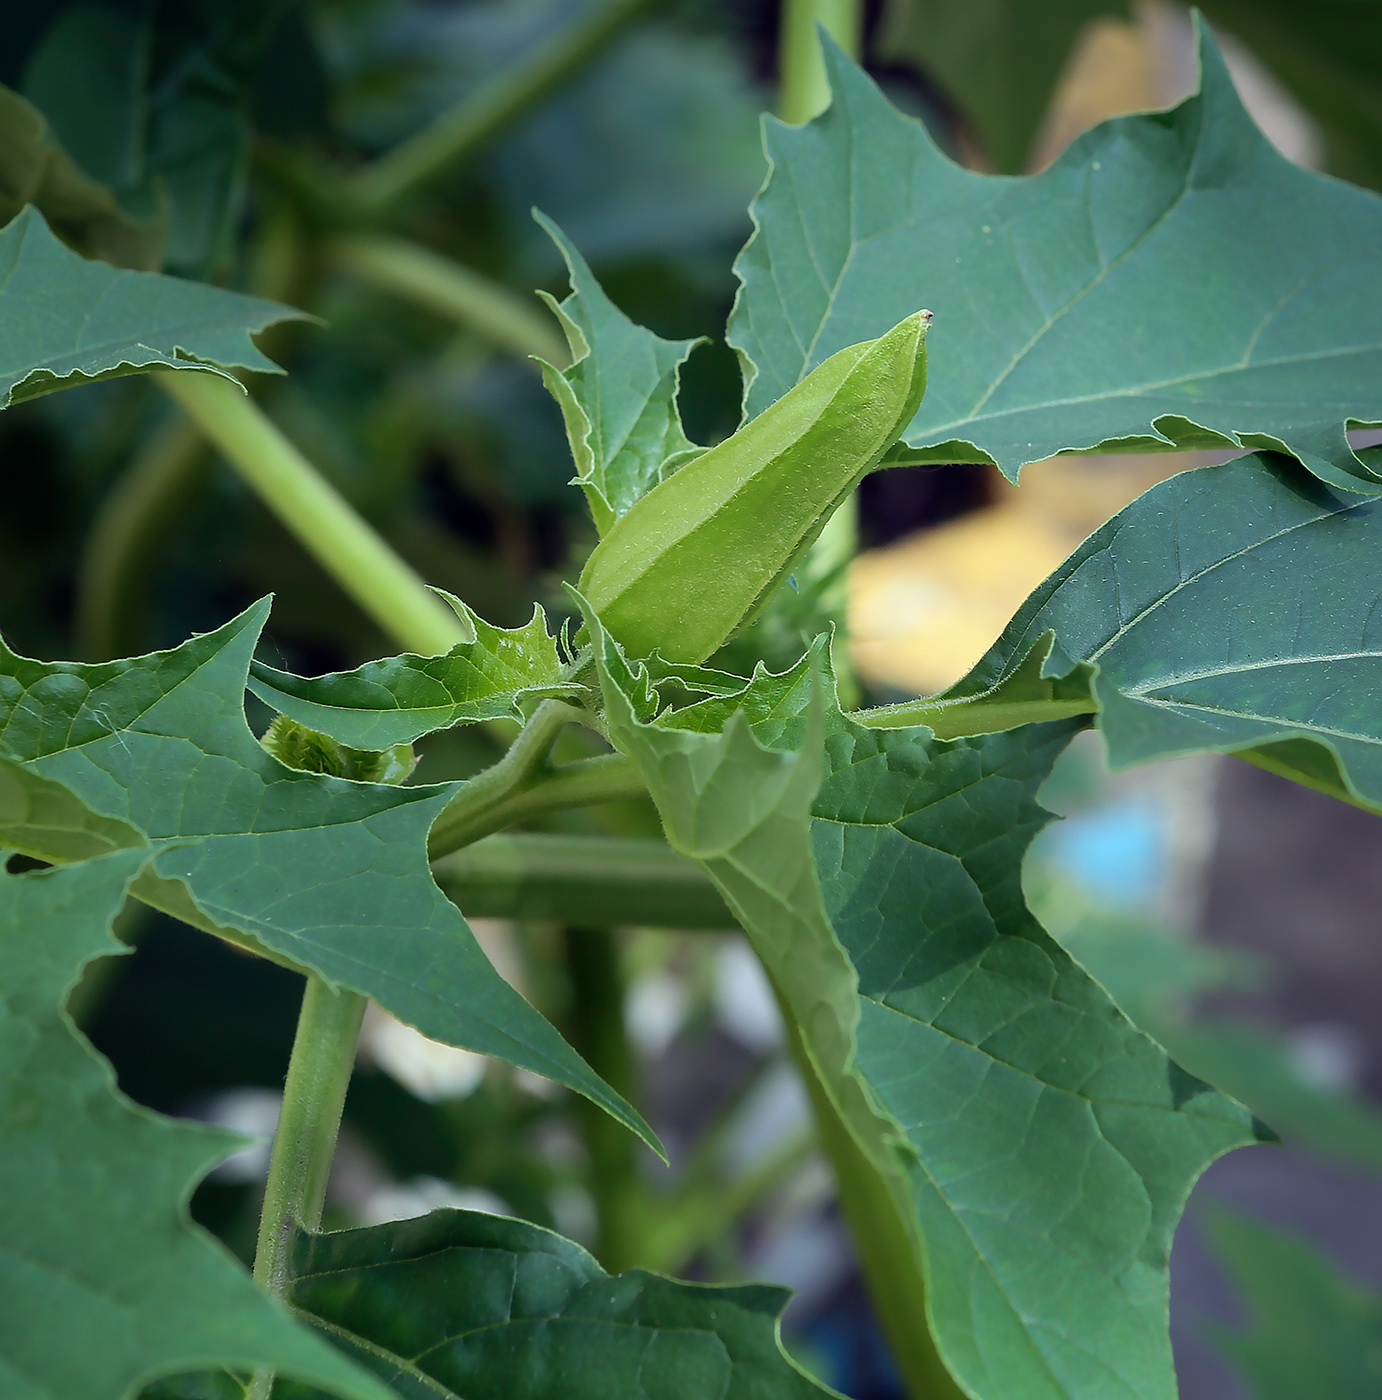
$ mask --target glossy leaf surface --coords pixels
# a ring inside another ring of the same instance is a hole
[[[606,532],[633,504],[689,458],[701,452],[684,434],[676,400],[680,368],[698,341],[669,341],[634,323],[609,300],[582,257],[554,224],[539,215],[538,219],[559,247],[567,264],[572,292],[561,304],[543,294],[565,330],[573,363],[565,370],[543,363],[544,382],[561,407],[579,483],[601,534]]]
[[[36,662],[0,651],[0,753],[38,776],[62,785],[100,816],[131,826],[155,848],[152,887],[138,893],[187,921],[260,947],[366,995],[433,1038],[508,1059],[587,1094],[647,1136],[640,1119],[598,1079],[543,1018],[492,969],[461,916],[432,881],[426,858],[427,830],[455,787],[398,787],[352,782],[287,768],[265,753],[244,722],[243,697],[248,665],[268,608],[262,603],[225,626],[168,652],[102,665]],[[44,832],[10,829],[15,847],[51,859]]]
[[[265,703],[299,723],[359,750],[379,750],[411,742],[432,731],[499,717],[522,718],[518,701],[570,694],[577,690],[565,678],[566,668],[540,608],[525,627],[508,630],[491,626],[458,603],[457,607],[474,636],[439,657],[405,655],[365,664],[354,671],[302,678],[257,662],[252,662],[249,690]]]
[[[799,1026],[810,1067],[850,1142],[842,1156],[865,1159],[868,1197],[893,1202],[896,1230],[912,1238],[907,1259],[894,1254],[888,1283],[873,1279],[886,1316],[887,1292],[918,1294],[923,1273],[936,1346],[963,1388],[984,1400],[1174,1396],[1175,1384],[1165,1318],[1170,1237],[1194,1179],[1216,1155],[1255,1138],[1249,1114],[1176,1066],[1044,932],[1021,899],[1020,865],[1028,843],[1048,818],[1035,794],[1079,722],[1026,726],[1010,733],[938,742],[927,729],[869,731],[827,708],[828,675],[818,675],[814,702],[785,703],[781,677],[767,705],[746,691],[740,712],[714,733],[679,727],[676,714],[653,722],[639,680],[608,641],[598,650],[613,740],[641,766],[673,846],[701,861],[744,926]],[[912,1314],[891,1332],[915,1387],[934,1384]]]
[[[1326,478],[1374,490],[1380,481],[1349,450],[1344,426],[1382,418],[1382,352],[1375,331],[1382,303],[1382,198],[1294,167],[1274,150],[1243,110],[1217,49],[1201,29],[1202,90],[1169,113],[1111,119],[1077,140],[1048,171],[1017,179],[963,171],[939,152],[920,124],[898,113],[862,73],[835,51],[829,57],[836,102],[807,128],[767,127],[773,173],[755,208],[758,230],[737,263],[743,286],[731,326],[731,340],[755,370],[745,398],[749,414],[759,413],[832,351],[880,331],[917,304],[932,308],[934,374],[899,461],[996,462],[1012,478],[1022,465],[1068,449],[1141,450],[1242,445],[1290,451]]]
[[[927,311],[916,311],[876,339],[841,349],[759,416],[646,494],[610,531],[591,554],[581,575],[581,589],[611,634],[637,656],[647,656],[655,649],[672,664],[702,662],[758,611],[841,502],[893,444],[925,392]]]
[[[39,874],[0,876],[0,1063],[5,1092],[0,1097],[0,1289],[6,1301],[0,1321],[0,1389],[9,1400],[122,1400],[139,1382],[199,1365],[273,1366],[355,1400],[380,1400],[388,1392],[300,1327],[255,1288],[247,1274],[187,1220],[184,1201],[195,1181],[237,1146],[237,1138],[201,1126],[164,1119],[134,1106],[117,1091],[111,1069],[77,1033],[61,1008],[86,962],[125,950],[109,928],[146,853],[135,850]]]
[[[1247,1308],[1251,1324],[1241,1331],[1215,1327],[1213,1335],[1249,1380],[1253,1400],[1295,1400],[1304,1395],[1330,1396],[1343,1400],[1368,1400],[1382,1389],[1382,1297],[1349,1278],[1317,1247],[1278,1229],[1239,1215],[1217,1212],[1210,1222],[1210,1235]]]
[[[1382,806],[1382,724],[1375,701],[1382,678],[1382,635],[1378,604],[1382,594],[1382,508],[1374,499],[1332,490],[1280,455],[1258,454],[1180,475],[1153,488],[1098,530],[1028,599],[988,655],[943,700],[987,693],[1015,672],[1047,632],[1065,658],[1098,667],[1092,686],[1111,760],[1117,766],[1188,751],[1248,751],[1265,765],[1375,807]]]
[[[318,1323],[345,1353],[392,1385],[397,1394],[451,1400],[691,1400],[802,1400],[834,1394],[808,1379],[785,1355],[777,1338],[777,1320],[789,1294],[769,1286],[715,1287],[678,1282],[636,1269],[611,1278],[578,1244],[516,1219],[444,1209],[425,1217],[364,1229],[299,1238],[290,1301],[301,1318]],[[302,1387],[282,1385],[275,1390],[277,1400],[303,1395]]]
[[[225,290],[150,273],[119,269],[80,257],[59,241],[31,206],[0,231],[0,408],[71,385],[149,370],[170,369],[223,371],[229,367],[276,373],[278,368],[255,348],[250,335],[276,323],[302,315],[288,307]]]

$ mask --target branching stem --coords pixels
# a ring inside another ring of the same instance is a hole
[[[551,811],[596,804],[639,795],[647,789],[633,764],[619,754],[609,754],[555,767],[550,762],[551,749],[564,726],[583,717],[582,711],[559,700],[546,700],[540,705],[502,760],[467,783],[436,819],[429,842],[429,855],[434,860],[514,823]]]

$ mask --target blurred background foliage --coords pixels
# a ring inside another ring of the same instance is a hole
[[[623,311],[665,337],[709,337],[684,370],[681,405],[691,438],[713,443],[739,421],[739,368],[721,340],[752,197],[765,175],[758,115],[777,106],[779,33],[814,10],[803,0],[411,0],[2,0],[0,218],[34,199],[80,251],[279,298],[320,318],[265,337],[289,376],[249,386],[276,424],[424,576],[503,626],[524,622],[538,600],[555,613],[593,538],[556,410],[528,355],[565,356],[556,324],[531,292],[565,293],[562,260],[530,215],[537,207],[564,228]],[[1238,1095],[1284,1136],[1286,1150],[1239,1153],[1211,1170],[1176,1247],[1173,1315],[1185,1397],[1382,1395],[1382,1117],[1381,948],[1374,928],[1382,881],[1378,820],[1229,761],[1188,761],[1112,778],[1093,743],[1072,749],[1047,797],[1068,820],[1044,834],[1028,866],[1031,898],[1049,927],[1184,1066]],[[490,956],[616,1087],[640,1102],[672,1152],[665,1170],[611,1122],[529,1076],[437,1044],[371,1011],[330,1196],[334,1222],[380,1222],[450,1203],[511,1212],[583,1239],[615,1270],[635,1263],[710,1279],[766,1278],[796,1287],[791,1344],[833,1384],[861,1400],[901,1393],[864,1299],[762,973],[737,934],[475,920]],[[140,377],[31,402],[1,417],[0,626],[12,647],[36,656],[101,659],[173,644],[271,591],[277,596],[264,659],[303,673],[345,668],[395,649],[247,488]],[[864,693],[880,700],[941,688],[966,670],[1032,586],[1109,514],[1162,476],[1212,459],[1196,455],[1037,463],[1016,491],[979,466],[892,470],[864,483],[847,597],[851,653]],[[960,161],[1000,173],[1041,168],[1081,131],[1114,113],[1174,103],[1196,82],[1188,12],[1168,3],[893,0],[865,7],[862,57],[890,95]],[[92,972],[72,1009],[139,1102],[265,1135],[272,1130],[300,992],[295,977],[155,915],[132,910],[123,929],[137,955]],[[1205,6],[1257,121],[1290,158],[1382,187],[1382,12],[1372,0],[1215,0]],[[720,664],[790,663],[824,622],[844,574],[805,572]],[[198,1190],[193,1211],[235,1251],[249,1255],[267,1149],[233,1157]],[[462,778],[493,758],[503,736],[478,727],[432,736],[417,778]],[[655,836],[652,809],[634,802],[551,820],[551,830]]]

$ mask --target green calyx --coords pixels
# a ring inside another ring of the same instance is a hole
[[[417,761],[411,744],[398,744],[382,751],[369,751],[352,748],[280,714],[275,716],[260,742],[270,754],[288,767],[357,781],[393,784],[402,783],[411,773]]]
[[[926,384],[925,336],[931,313],[919,310],[879,338],[839,350],[737,433],[682,467],[633,505],[592,552],[579,586],[609,632],[631,655],[643,657],[657,648],[668,661],[693,664],[704,660],[757,612],[862,477],[876,466],[918,410]]]

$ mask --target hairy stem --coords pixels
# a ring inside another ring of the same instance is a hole
[[[784,121],[794,125],[804,123],[824,110],[831,98],[816,27],[820,24],[848,54],[857,59],[861,48],[863,12],[861,0],[784,0],[779,39],[779,88],[778,115]]]
[[[650,4],[653,0],[604,0],[512,68],[496,75],[463,101],[357,174],[351,183],[356,202],[369,211],[382,212],[402,198],[457,167],[499,133],[566,81]]]
[[[367,998],[345,989],[333,989],[316,974],[308,975],[286,1079],[283,1101],[268,1174],[254,1265],[254,1278],[265,1290],[282,1297],[290,1282],[292,1240],[296,1229],[316,1230],[320,1225],[328,1180]],[[251,1400],[267,1400],[272,1388],[272,1373],[257,1373],[250,1394]]]
[[[570,926],[564,932],[564,961],[572,999],[566,1026],[567,1039],[597,1074],[629,1102],[637,1103],[635,1060],[625,1027],[624,1004],[627,989],[615,935],[609,928]],[[638,1140],[599,1106],[581,1098],[574,1107],[588,1162],[588,1182],[596,1213],[598,1233],[595,1255],[606,1270],[614,1274],[640,1263],[649,1204],[638,1169]]]
[[[465,637],[460,620],[315,469],[236,383],[216,374],[165,370],[154,377],[241,474],[278,517],[369,616],[406,649],[423,654],[443,653]]]
[[[501,761],[467,782],[436,819],[429,840],[429,856],[433,861],[521,820],[552,811],[597,804],[640,795],[647,789],[633,764],[621,755],[609,754],[556,767],[550,763],[551,750],[564,726],[585,716],[583,710],[551,698],[541,703]]]
[[[480,334],[497,346],[522,356],[537,356],[562,369],[570,359],[566,343],[554,321],[530,301],[466,267],[406,239],[377,236],[360,236],[338,240],[333,249],[337,264],[375,286]]]
[[[76,627],[80,652],[87,660],[102,661],[141,650],[138,620],[159,544],[202,475],[207,455],[203,436],[182,416],[170,419],[153,435],[106,496],[88,534],[77,569]]]

